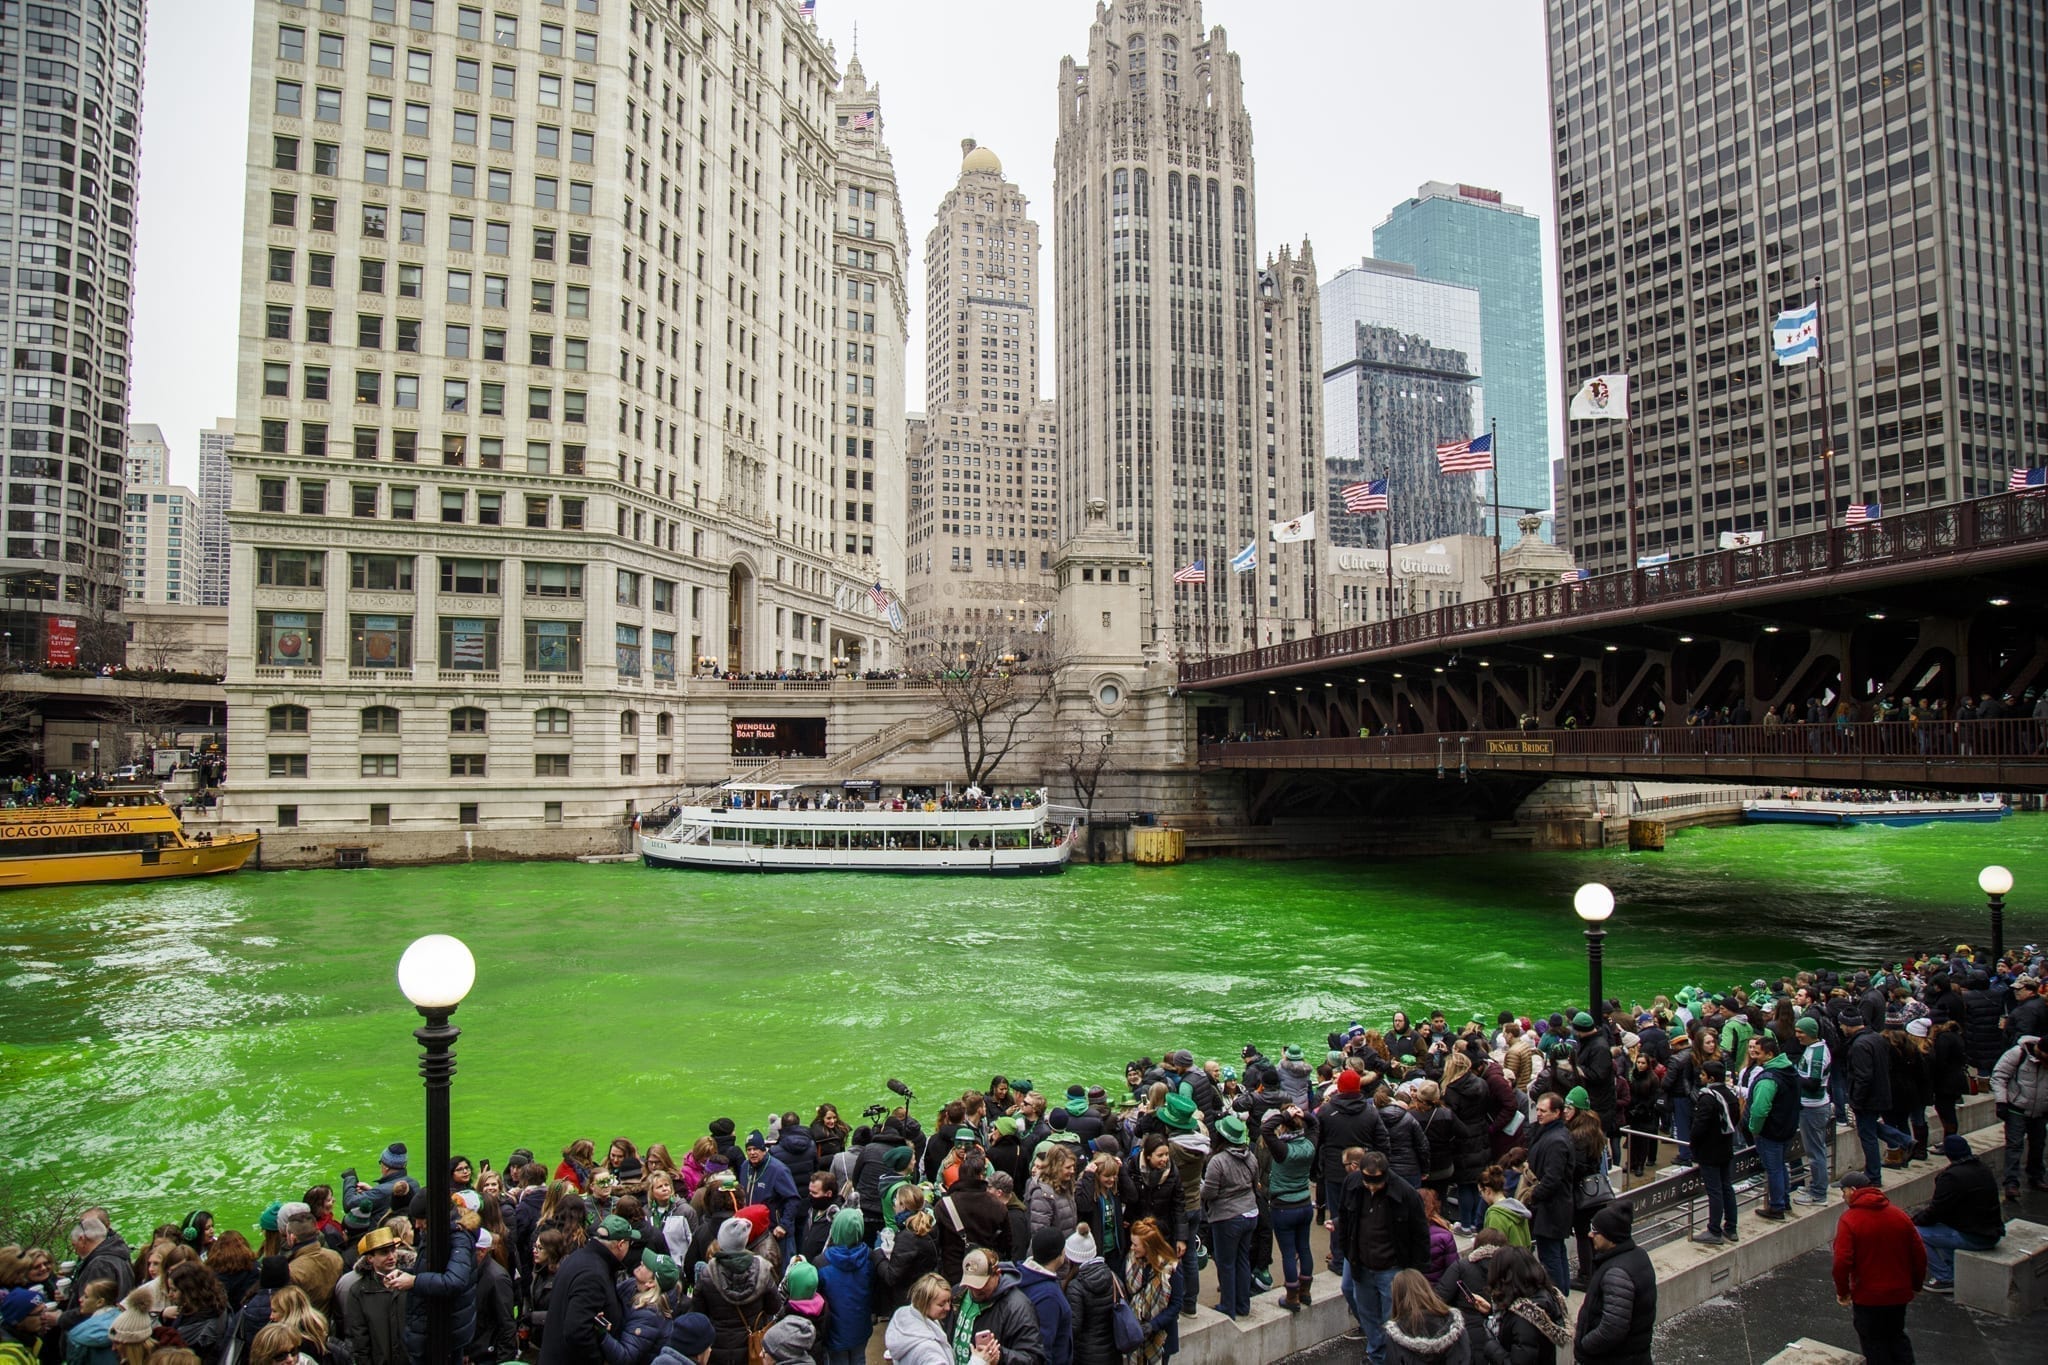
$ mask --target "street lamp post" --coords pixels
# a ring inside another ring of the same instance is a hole
[[[1604,923],[1613,912],[1615,900],[1610,888],[1596,882],[1582,885],[1574,895],[1574,910],[1584,923],[1587,943],[1591,1013],[1597,1024],[1603,1014],[1602,962],[1605,932]]]
[[[1985,893],[1991,917],[1993,968],[2003,954],[2003,922],[2004,898],[2011,891],[2014,879],[2010,871],[2001,865],[1990,865],[1981,870],[1978,881],[1981,890]]]
[[[427,1208],[425,1270],[446,1272],[452,1248],[449,1208],[451,1195],[449,1091],[455,1064],[452,1048],[461,1031],[448,1021],[475,981],[475,960],[461,940],[445,934],[431,934],[415,940],[402,955],[397,972],[400,989],[426,1021],[414,1034],[423,1049],[419,1068],[426,1092]],[[426,1362],[430,1365],[449,1365],[456,1357],[457,1343],[453,1342],[453,1298],[437,1296],[426,1299]]]

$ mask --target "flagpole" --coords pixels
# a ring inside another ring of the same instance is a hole
[[[1388,508],[1382,513],[1383,540],[1385,547],[1387,606],[1386,618],[1391,621],[1396,613],[1392,548],[1393,548],[1390,502]]]
[[[1500,512],[1500,475],[1501,471],[1497,417],[1490,420],[1492,475],[1495,554],[1494,595],[1501,595],[1503,590],[1501,572],[1502,530]]]
[[[1817,344],[1816,360],[1820,368],[1820,382],[1817,391],[1821,407],[1819,418],[1824,467],[1825,507],[1822,527],[1830,533],[1829,545],[1832,541],[1834,498],[1834,453],[1832,448],[1830,379],[1827,362],[1827,326],[1825,320],[1824,276],[1814,276]]]
[[[1624,412],[1624,454],[1627,495],[1627,553],[1625,569],[1632,572],[1637,566],[1637,505],[1635,463],[1633,441],[1633,393],[1631,393]],[[1630,389],[1634,389],[1631,378]]]

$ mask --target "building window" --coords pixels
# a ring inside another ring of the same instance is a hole
[[[257,611],[257,661],[259,665],[277,667],[318,667],[321,656],[321,628],[323,613],[314,612]]]
[[[458,821],[461,826],[476,826],[479,822],[479,809],[477,803],[461,803],[458,808]]]
[[[296,828],[299,823],[297,805],[281,805],[276,808],[276,818],[275,823],[277,828]]]
[[[267,775],[272,778],[305,778],[308,774],[308,756],[304,754],[270,754],[267,759]]]
[[[631,754],[620,754],[619,759],[619,772],[621,776],[632,776],[637,774],[637,755]]]
[[[360,758],[360,776],[367,778],[396,778],[399,774],[399,758],[397,754],[362,754]]]
[[[524,667],[528,672],[561,673],[579,672],[582,668],[581,645],[581,622],[527,620],[524,624]]]
[[[439,621],[441,668],[451,671],[493,671],[499,666],[499,621],[495,618],[467,618],[442,616]]]
[[[482,778],[486,776],[486,754],[454,754],[450,756],[450,776],[457,778]]]
[[[621,712],[619,720],[619,732],[622,737],[635,737],[638,733],[638,712],[629,709]]]
[[[567,778],[570,774],[570,755],[564,754],[536,754],[534,761],[534,775],[538,778]]]
[[[386,706],[373,706],[362,709],[360,714],[361,734],[399,734],[399,712],[394,708]]]
[[[271,707],[268,711],[268,729],[271,734],[302,734],[307,732],[309,712],[306,707],[286,704]]]
[[[452,710],[450,714],[450,733],[455,734],[480,734],[487,732],[487,712],[481,708],[469,707],[460,707]]]

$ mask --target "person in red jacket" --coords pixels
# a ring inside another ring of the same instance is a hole
[[[1869,1365],[1915,1365],[1914,1351],[1905,1329],[1905,1311],[1926,1278],[1927,1252],[1909,1216],[1889,1201],[1863,1171],[1851,1171],[1840,1181],[1847,1201],[1833,1244],[1833,1275],[1839,1304],[1852,1307],[1852,1321]]]

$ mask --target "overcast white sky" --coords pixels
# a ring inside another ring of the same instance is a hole
[[[1223,26],[1242,59],[1255,142],[1259,249],[1263,255],[1310,237],[1323,279],[1370,251],[1372,227],[1422,183],[1434,179],[1492,187],[1544,219],[1546,277],[1550,277],[1553,245],[1543,7],[1531,0],[1206,0],[1204,22]],[[197,432],[233,410],[252,0],[151,0],[147,43],[132,421],[158,422],[172,445],[174,479],[196,481]],[[1050,214],[1057,64],[1066,53],[1084,61],[1095,6],[1083,0],[819,0],[818,24],[845,61],[858,23],[860,56],[870,80],[881,85],[886,140],[894,157],[912,251],[908,407],[923,410],[923,245],[934,208],[958,174],[960,138],[972,137],[995,150],[1044,223]],[[1558,405],[1554,288],[1549,288],[1553,406]],[[1053,346],[1047,332],[1041,374],[1053,383]],[[1050,247],[1039,267],[1050,278]]]

